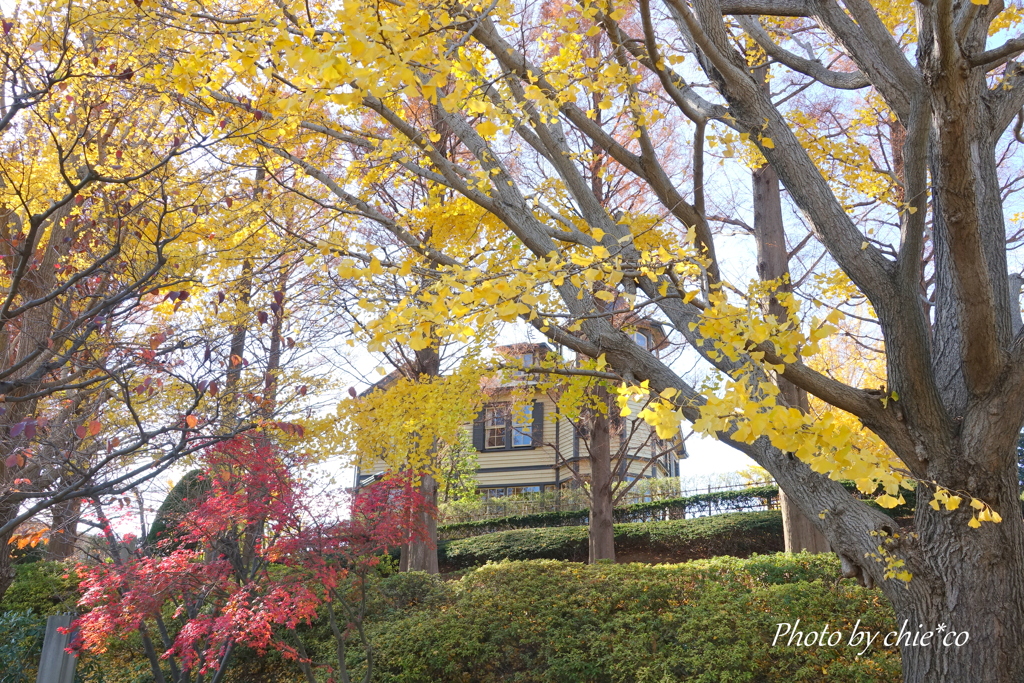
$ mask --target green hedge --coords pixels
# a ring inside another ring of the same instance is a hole
[[[777,511],[724,514],[690,519],[615,525],[616,552],[621,558],[655,562],[668,560],[677,561],[722,555],[746,556],[756,552],[775,552],[783,549],[781,513]],[[588,556],[588,528],[581,526],[513,530],[440,543],[438,548],[439,562],[443,571],[451,571],[484,564],[489,561],[543,559],[585,562]]]
[[[39,561],[31,563],[16,565],[16,578],[0,601],[0,612],[22,612],[31,611],[37,615],[43,616],[76,611],[75,606],[78,598],[77,583],[72,566],[63,562],[51,561]]]
[[[777,555],[746,558],[717,558],[676,565],[586,565],[553,561],[513,562],[486,565],[447,585],[402,575],[389,578],[385,585],[416,582],[409,590],[391,590],[413,597],[400,608],[376,616],[371,627],[376,683],[423,683],[441,681],[468,683],[692,683],[888,682],[901,679],[899,653],[878,646],[861,658],[852,647],[771,647],[778,623],[798,620],[809,629],[850,632],[858,619],[861,629],[886,632],[895,629],[893,613],[879,591],[863,589],[840,577],[835,556]],[[352,652],[352,664],[358,666],[359,654]]]
[[[29,683],[35,680],[47,615],[75,612],[78,597],[77,583],[70,563],[40,560],[15,565],[16,578],[0,601],[0,683]],[[79,675],[75,680],[85,680]]]

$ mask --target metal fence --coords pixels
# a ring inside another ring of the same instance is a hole
[[[449,507],[439,519],[439,538],[447,540],[517,528],[587,525],[589,521],[589,507],[583,492],[571,490],[566,497],[559,499],[555,493],[537,495],[515,499],[498,499],[482,502],[473,507],[463,506],[456,516]],[[778,489],[774,486],[725,485],[705,487],[667,494],[642,493],[622,500],[613,513],[615,522],[645,522],[698,517],[734,512],[778,509]]]

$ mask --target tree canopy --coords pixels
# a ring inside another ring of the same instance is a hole
[[[971,632],[971,645],[955,653],[906,649],[903,660],[906,680],[1013,680],[1024,676],[1024,523],[1019,510],[1016,444],[1024,418],[1024,335],[1021,331],[1017,216],[1024,75],[1018,6],[957,0],[874,5],[864,0],[674,0],[616,3],[361,1],[331,3],[241,0],[204,4],[135,0],[70,8],[67,19],[89,21],[78,52],[134,49],[105,68],[103,82],[155,100],[141,110],[169,127],[156,155],[132,155],[154,185],[173,156],[190,162],[172,181],[197,183],[195,194],[151,192],[195,208],[194,221],[224,249],[201,249],[188,273],[167,266],[161,276],[207,281],[220,267],[232,280],[231,349],[223,382],[239,385],[253,312],[262,325],[282,319],[285,285],[262,291],[256,282],[301,282],[312,313],[328,303],[349,313],[344,331],[373,354],[401,345],[416,352],[493,338],[501,324],[515,323],[594,362],[553,364],[529,372],[596,377],[628,413],[631,398],[648,404],[639,415],[667,439],[687,423],[742,450],[767,469],[840,555],[847,573],[883,587],[901,618],[916,623],[950,621]],[[428,422],[447,434],[476,407],[466,394],[446,413],[440,379],[408,387],[433,418],[414,424],[390,450],[406,456],[432,447]],[[852,497],[836,480],[850,478],[885,507],[900,504],[902,487],[919,491],[913,533]],[[265,426],[279,405],[278,364],[268,349],[261,392],[237,390]],[[653,322],[706,373],[636,344],[631,335],[640,319]],[[756,214],[773,182],[785,189],[784,232],[767,240]],[[408,425],[410,403],[379,397],[379,419],[363,420],[363,438],[391,417]],[[788,261],[781,277],[750,249],[751,234]],[[71,127],[114,115],[91,106],[62,116]],[[56,182],[68,210],[82,193],[67,170]],[[24,16],[11,24],[29,35],[47,22]],[[182,153],[188,140],[213,154],[208,162]],[[786,382],[812,397],[805,408],[787,395]],[[174,287],[171,307],[187,300],[189,289]],[[8,275],[13,292],[29,254]],[[36,54],[29,39],[12,54]],[[254,303],[269,292],[269,313]],[[281,324],[269,336],[282,348]]]

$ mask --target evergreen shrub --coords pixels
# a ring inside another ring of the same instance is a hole
[[[667,560],[678,561],[721,555],[746,556],[756,552],[761,553],[775,552],[783,549],[781,514],[777,510],[726,514],[689,519],[621,524],[615,524],[616,553],[620,557],[654,562]],[[588,531],[585,526],[519,529],[439,543],[439,562],[444,571],[452,571],[502,560],[548,559],[585,562],[588,556]]]
[[[601,564],[592,566],[550,560],[488,564],[451,583],[436,601],[425,595],[404,609],[379,617],[371,627],[377,683],[423,683],[441,681],[472,683],[691,683],[889,682],[900,679],[900,659],[896,649],[876,646],[862,657],[846,642],[853,627],[886,633],[895,629],[893,613],[881,593],[839,578],[838,563],[833,555],[776,555],[744,559],[721,557],[675,565]],[[801,620],[801,628],[844,632],[843,643],[835,647],[771,645],[779,623]]]

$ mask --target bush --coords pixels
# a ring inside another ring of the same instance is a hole
[[[154,545],[160,541],[173,537],[175,529],[185,515],[197,506],[210,490],[211,486],[207,478],[202,470],[196,469],[186,473],[181,479],[170,491],[158,509],[146,541],[147,545]]]
[[[0,683],[29,683],[34,679],[45,633],[46,618],[29,612],[4,611],[0,613]]]
[[[381,581],[377,590],[372,589],[368,592],[379,597],[387,607],[396,610],[402,610],[417,606],[431,606],[443,601],[449,596],[448,583],[437,576],[428,574],[424,572],[406,572],[389,576]]]
[[[623,560],[653,562],[686,560],[717,555],[746,556],[756,552],[775,552],[783,548],[781,513],[777,511],[724,514],[700,518],[615,525],[616,554]],[[445,572],[484,564],[489,561],[543,559],[586,562],[588,555],[588,531],[586,527],[551,527],[508,531],[452,541],[439,544],[439,562]]]
[[[808,628],[838,630],[848,635],[858,619],[861,629],[888,632],[895,628],[892,612],[878,590],[869,591],[839,578],[838,563],[832,555],[779,555],[746,558],[717,558],[676,565],[586,565],[553,561],[507,562],[481,567],[454,583],[439,605],[428,599],[372,626],[372,641],[376,653],[375,680],[381,683],[416,683],[434,681],[544,683],[663,683],[682,681],[702,683],[810,681],[859,682],[900,680],[900,660],[896,650],[877,647],[863,658],[852,647],[771,647],[778,623],[799,620]]]
[[[32,563],[16,565],[16,578],[0,601],[0,611],[20,612],[31,611],[44,617],[49,615],[76,611],[75,606],[78,598],[77,583],[70,565],[55,561],[38,561]]]

